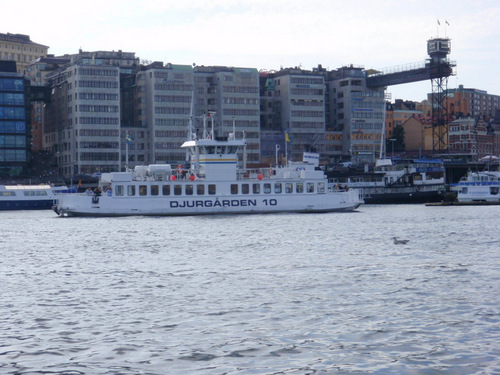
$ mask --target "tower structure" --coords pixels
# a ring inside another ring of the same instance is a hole
[[[448,77],[452,74],[452,68],[454,65],[448,60],[447,56],[451,51],[451,42],[449,38],[437,38],[428,40],[427,45],[428,54],[430,58],[426,64],[428,68],[432,86],[431,98],[432,108],[432,127],[433,131],[432,135],[434,152],[445,151],[448,146],[448,125],[449,121],[448,114],[447,96],[446,94],[448,81]]]

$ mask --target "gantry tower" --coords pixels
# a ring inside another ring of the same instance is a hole
[[[443,151],[447,149],[448,143],[448,124],[449,120],[448,113],[447,98],[446,94],[448,79],[453,73],[453,68],[457,65],[446,57],[451,51],[451,43],[449,38],[440,38],[439,37],[428,40],[427,47],[429,58],[424,62],[408,64],[398,69],[392,68],[386,71],[372,71],[368,76],[366,81],[367,87],[374,88],[421,81],[427,80],[431,80],[432,88],[431,99],[432,109],[433,151]]]

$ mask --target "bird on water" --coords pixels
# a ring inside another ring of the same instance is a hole
[[[409,242],[409,240],[405,239],[398,239],[398,237],[393,237],[393,240],[394,244],[405,244]]]

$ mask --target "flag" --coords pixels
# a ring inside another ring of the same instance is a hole
[[[288,132],[285,132],[285,138],[286,142],[290,142],[290,138]]]
[[[446,19],[445,22],[448,26],[450,25],[448,21]]]
[[[128,133],[126,136],[126,140],[127,144],[129,144],[134,140]]]
[[[438,18],[437,21],[438,25],[440,25],[440,22]]]

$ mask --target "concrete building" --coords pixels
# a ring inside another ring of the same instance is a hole
[[[139,90],[137,100],[143,104],[143,116],[140,122],[142,131],[131,134],[134,140],[129,146],[137,146],[147,151],[145,163],[171,163],[182,164],[186,158],[186,153],[179,148],[186,139],[187,135],[193,90],[193,68],[189,65],[178,65],[168,64],[164,67],[162,62],[156,62],[142,68],[137,75],[137,86]],[[146,137],[146,145],[141,145],[144,130]]]
[[[29,103],[29,81],[21,74],[17,72],[15,61],[0,61],[0,177],[4,178],[27,175],[31,156],[31,109]]]
[[[17,66],[17,73],[24,73],[25,69],[30,63],[38,58],[47,56],[47,52],[49,47],[44,45],[33,42],[28,35],[5,33],[0,33],[0,60],[8,60],[15,61]]]
[[[350,66],[340,68],[327,74],[328,88],[327,94],[329,98],[328,102],[331,121],[329,127],[342,133],[342,147],[341,154],[344,160],[349,160],[356,164],[373,163],[380,153],[382,132],[385,125],[385,95],[384,88],[377,88],[371,89],[366,86],[366,71],[360,67]]]
[[[202,129],[201,115],[215,112],[215,128],[217,136],[226,136],[233,131],[233,120],[235,125],[236,136],[240,138],[244,134],[247,141],[247,161],[249,165],[260,163],[260,139],[259,72],[253,68],[243,68],[212,66],[195,66],[194,71],[194,129]]]
[[[51,149],[56,156],[60,175],[67,176],[114,171],[121,169],[120,146],[121,142],[120,111],[120,75],[131,74],[138,66],[138,60],[133,53],[101,51],[93,52],[81,52],[77,54],[60,57],[70,59],[69,63],[47,75],[51,92],[51,100],[46,104],[44,118],[44,147]]]
[[[301,160],[304,151],[324,152],[325,128],[325,78],[322,72],[305,70],[297,67],[293,68],[282,69],[274,74],[274,93],[277,103],[275,103],[278,126],[284,131],[283,137],[287,143],[288,156],[290,160]]]

